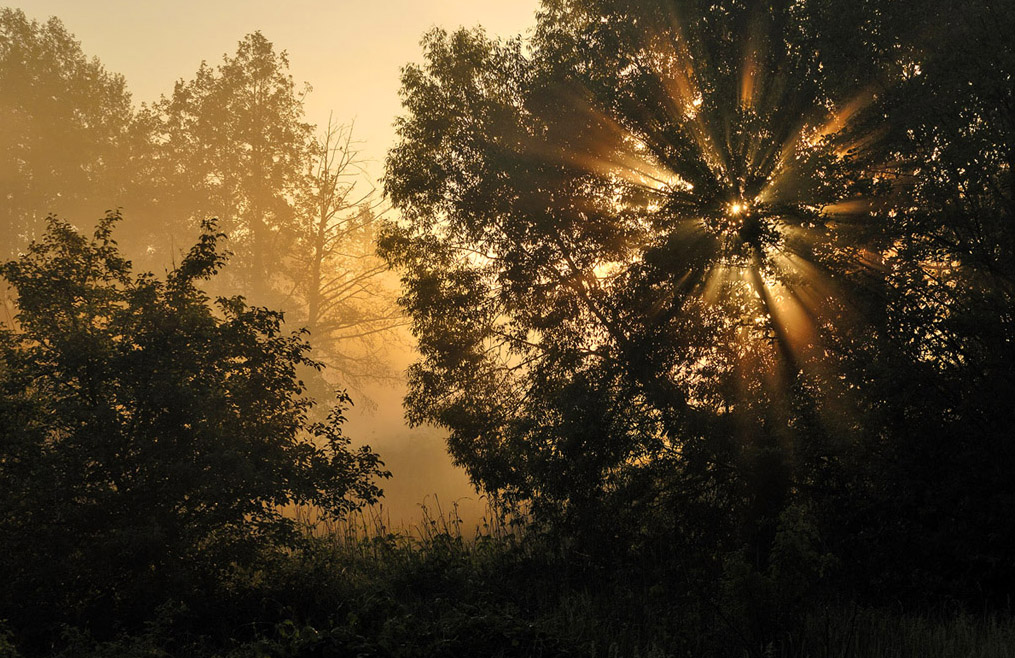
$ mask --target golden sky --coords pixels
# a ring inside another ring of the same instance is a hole
[[[372,177],[382,174],[383,159],[394,138],[393,120],[400,112],[400,68],[410,61],[421,61],[420,37],[431,27],[483,26],[491,35],[512,36],[532,27],[538,0],[288,0],[22,0],[8,5],[25,11],[29,18],[43,21],[55,15],[77,39],[86,55],[98,57],[108,71],[123,75],[136,103],[149,102],[171,92],[176,79],[192,79],[203,59],[216,66],[225,54],[233,54],[243,36],[259,29],[280,50],[288,51],[292,74],[299,86],[308,81],[314,88],[305,104],[309,120],[321,126],[332,112],[337,123],[355,122],[355,134]],[[395,475],[385,483],[385,508],[395,524],[418,522],[420,502],[433,506],[435,493],[446,511],[458,500],[467,523],[476,521],[484,509],[462,470],[453,466],[444,448],[442,433],[433,428],[408,429],[402,420],[401,387],[376,389],[370,394],[376,406],[372,413],[363,402],[350,411],[347,429],[354,442],[372,444]]]
[[[240,38],[258,29],[278,48],[289,53],[292,73],[298,84],[309,82],[314,88],[306,103],[309,120],[320,125],[326,123],[331,110],[339,123],[354,121],[363,156],[372,161],[371,172],[379,176],[383,158],[393,139],[392,122],[399,112],[399,69],[408,62],[421,60],[420,36],[434,25],[447,28],[481,25],[491,34],[512,36],[533,26],[537,0],[170,0],[16,0],[9,5],[24,10],[29,17],[40,20],[56,15],[81,43],[85,54],[98,57],[109,71],[123,74],[136,102],[151,101],[170,91],[175,80],[192,78],[202,59],[216,65],[225,53],[233,54]]]

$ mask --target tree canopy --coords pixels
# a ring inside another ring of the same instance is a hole
[[[142,120],[150,128],[156,203],[168,213],[195,223],[209,217],[218,217],[224,231],[231,235],[236,258],[235,284],[240,291],[264,302],[273,301],[269,294],[277,285],[279,257],[287,254],[295,238],[296,211],[294,204],[305,184],[314,129],[304,117],[303,98],[308,89],[300,90],[289,73],[288,56],[280,52],[258,31],[241,40],[234,56],[226,55],[217,68],[203,63],[191,81],[179,81],[172,93],[153,106]]]
[[[191,593],[212,587],[231,570],[251,567],[262,550],[290,545],[296,526],[286,507],[311,506],[338,518],[380,497],[377,480],[387,476],[377,455],[367,447],[352,449],[341,428],[347,396],[339,397],[326,421],[313,423],[307,415],[313,405],[296,373],[299,367],[316,368],[303,332],[283,332],[281,313],[246,305],[240,297],[220,298],[213,304],[199,286],[223,267],[222,234],[208,223],[199,241],[165,279],[134,273],[111,237],[118,216],[109,215],[89,240],[62,221],[51,219],[47,233],[22,256],[0,266],[0,272],[18,294],[17,327],[0,332],[0,497],[0,566],[12,577],[0,600],[0,615],[10,619],[46,613],[48,625],[80,616],[125,618],[145,614],[167,597],[185,600]]]
[[[139,162],[149,180],[139,185],[141,214],[151,216],[134,230],[146,227],[153,233],[141,236],[156,253],[164,253],[167,245],[187,239],[196,223],[214,216],[231,239],[232,263],[219,284],[220,291],[241,293],[257,303],[286,309],[289,318],[312,331],[315,356],[328,365],[332,378],[341,377],[346,385],[361,386],[365,381],[388,374],[377,338],[401,323],[394,292],[385,280],[384,264],[374,254],[375,222],[381,208],[373,188],[366,183],[351,127],[328,123],[320,136],[304,114],[304,99],[311,88],[298,86],[290,73],[287,52],[278,51],[260,31],[245,36],[234,55],[226,55],[217,67],[203,62],[192,80],[178,82],[172,93],[141,112],[138,121],[148,145]]]
[[[409,417],[447,427],[451,453],[485,489],[600,528],[613,511],[634,509],[688,517],[703,504],[720,524],[764,556],[781,510],[797,499],[829,505],[828,531],[858,537],[865,522],[892,516],[891,501],[935,498],[935,511],[908,528],[916,536],[943,514],[983,534],[997,519],[987,498],[958,510],[930,493],[934,481],[961,489],[987,471],[994,491],[1010,491],[995,467],[1010,468],[1012,451],[995,419],[1011,413],[974,395],[986,378],[1001,390],[1012,391],[1011,270],[996,259],[1011,238],[1011,169],[1000,162],[1011,150],[1010,47],[996,43],[997,69],[977,73],[960,101],[953,66],[1000,37],[1013,12],[985,3],[963,17],[967,42],[945,53],[931,47],[924,4],[883,3],[555,0],[544,4],[531,39],[491,40],[480,30],[432,31],[424,40],[425,62],[403,69],[404,116],[398,122],[399,142],[389,154],[384,188],[404,218],[387,226],[381,251],[400,271],[421,357],[410,371]],[[967,461],[946,477],[946,445]],[[1002,555],[1011,537],[992,543],[991,555]],[[991,439],[969,439],[986,421]],[[964,236],[977,229],[989,231],[970,243]]]
[[[89,59],[59,20],[53,18],[44,24],[29,20],[21,10],[2,8],[0,12],[0,127],[0,185],[3,193],[0,211],[0,258],[7,258],[43,231],[48,212],[80,212],[93,217],[123,202],[123,187],[128,179],[126,163],[128,135],[134,111],[122,77],[109,72],[95,59]]]
[[[328,365],[331,388],[340,377],[345,385],[361,388],[367,381],[391,377],[382,347],[402,321],[392,283],[374,249],[375,224],[382,213],[381,202],[364,175],[351,127],[330,123],[320,136],[304,114],[304,101],[311,88],[293,81],[286,52],[278,50],[260,31],[248,35],[217,66],[203,62],[191,79],[178,81],[171,92],[152,104],[134,108],[122,77],[109,73],[96,59],[89,59],[56,17],[43,24],[29,20],[21,10],[4,9],[0,17],[1,148],[6,155],[0,177],[5,202],[0,212],[0,257],[12,257],[41,233],[49,213],[72,219],[100,216],[109,208],[125,208],[127,217],[118,230],[118,239],[127,257],[156,272],[175,261],[206,219],[215,218],[229,238],[233,256],[228,267],[210,285],[221,295],[242,294],[254,302],[287,311],[290,322],[313,330],[315,357]],[[3,321],[10,322],[14,312],[4,298]]]

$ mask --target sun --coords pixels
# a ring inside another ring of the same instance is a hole
[[[585,264],[588,278],[599,290],[621,294],[649,264],[672,271],[674,300],[654,303],[680,309],[686,299],[705,301],[711,313],[727,316],[731,323],[759,328],[744,334],[773,344],[788,373],[820,358],[819,330],[840,292],[839,281],[822,260],[840,238],[836,233],[848,220],[845,215],[861,215],[868,206],[849,188],[849,176],[841,175],[849,144],[857,144],[857,136],[844,137],[870,94],[862,90],[857,100],[807,96],[821,90],[807,82],[759,75],[757,67],[747,67],[741,72],[746,78],[733,95],[709,74],[707,59],[691,55],[693,48],[680,32],[656,35],[630,56],[639,64],[620,78],[623,85],[637,73],[628,104],[597,105],[592,92],[570,90],[566,102],[585,121],[586,133],[562,129],[568,138],[558,151],[541,146],[533,153],[573,167],[579,172],[581,204],[571,205],[587,218],[600,217],[620,228],[618,239]],[[659,101],[659,111],[645,111],[644,90]],[[747,52],[744,59],[754,62],[759,53]],[[799,96],[788,102],[787,87]]]

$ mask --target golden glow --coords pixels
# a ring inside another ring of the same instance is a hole
[[[870,88],[833,106],[817,103],[798,118],[793,130],[785,131],[773,122],[787,120],[780,112],[785,83],[765,67],[766,35],[759,18],[739,39],[742,55],[733,108],[703,72],[709,63],[688,38],[696,28],[674,18],[664,30],[647,33],[624,78],[649,72],[664,93],[661,109],[679,130],[679,157],[669,158],[664,133],[631,117],[617,117],[577,91],[570,97],[577,112],[594,118],[594,133],[583,135],[582,148],[557,148],[552,144],[533,145],[538,156],[573,165],[593,178],[610,182],[608,198],[583,200],[589,208],[606,207],[614,222],[626,228],[624,248],[609,251],[587,271],[591,286],[623,285],[625,275],[651,245],[682,243],[684,252],[708,263],[699,269],[674,263],[674,291],[692,291],[684,307],[718,332],[713,347],[693,355],[672,373],[696,406],[714,404],[704,383],[718,371],[737,372],[746,398],[759,380],[773,387],[788,386],[799,373],[818,372],[825,368],[821,328],[842,298],[838,280],[812,258],[816,250],[832,243],[847,218],[870,214],[872,201],[840,192],[830,183],[842,158],[878,139],[878,131],[846,136],[854,120],[877,99]],[[877,261],[868,254],[856,254],[857,267],[872,267]]]
[[[51,15],[59,18],[81,43],[88,56],[97,56],[109,70],[124,75],[136,103],[156,101],[161,94],[171,94],[175,80],[191,78],[204,59],[213,64],[225,53],[233,53],[242,37],[260,29],[279,51],[288,51],[292,74],[298,86],[307,81],[313,88],[306,98],[307,119],[323,128],[331,114],[342,124],[354,121],[368,173],[379,179],[386,153],[395,141],[393,118],[401,112],[399,71],[408,62],[421,61],[419,38],[434,26],[482,25],[490,35],[521,34],[532,25],[539,0],[386,0],[383,4],[302,0],[285,3],[262,0],[174,0],[170,2],[141,2],[122,0],[32,0],[10,4],[23,7],[30,18],[45,22]]]
[[[520,34],[532,24],[539,0],[388,0],[383,4],[305,0],[283,3],[260,0],[174,0],[170,2],[133,2],[125,0],[33,0],[11,3],[24,9],[29,18],[43,22],[55,15],[80,42],[86,55],[97,57],[108,70],[123,75],[136,104],[149,103],[172,91],[175,80],[191,80],[204,59],[214,66],[225,53],[233,54],[240,39],[260,29],[279,51],[288,51],[292,75],[300,88],[305,80],[314,87],[305,100],[307,119],[323,128],[332,112],[338,122],[355,122],[355,135],[366,172],[365,186],[377,186],[386,153],[395,142],[394,119],[401,111],[399,70],[408,62],[421,61],[420,36],[434,26],[483,25],[491,35]],[[452,464],[438,430],[431,428],[408,428],[403,419],[404,382],[372,385],[366,393],[375,405],[358,402],[348,413],[347,433],[359,440],[369,440],[396,476],[386,483],[382,514],[395,525],[418,522],[421,501],[433,509],[440,503],[449,511],[453,505],[468,523],[478,522],[486,508],[462,469]],[[403,372],[415,358],[407,336],[389,345],[393,371]],[[9,309],[0,304],[0,323]]]

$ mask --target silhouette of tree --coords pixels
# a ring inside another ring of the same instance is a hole
[[[928,474],[947,468],[947,453],[922,454],[921,437],[941,447],[990,414],[1010,421],[1011,413],[974,397],[986,367],[1004,392],[1011,389],[1010,279],[994,258],[950,258],[935,242],[963,242],[960,227],[985,216],[972,205],[989,197],[991,212],[1004,205],[1012,176],[992,123],[1010,126],[1010,59],[972,85],[978,99],[968,108],[956,82],[970,78],[957,62],[979,61],[978,36],[995,3],[972,9],[962,22],[970,31],[945,57],[929,35],[926,6],[907,3],[724,3],[565,0],[545,2],[532,40],[492,41],[479,31],[431,32],[424,41],[425,63],[404,68],[400,141],[389,154],[385,189],[403,220],[389,224],[381,241],[385,257],[402,271],[405,303],[422,355],[410,371],[409,416],[448,428],[450,451],[481,486],[600,531],[622,510],[636,510],[635,533],[671,514],[689,521],[669,525],[687,537],[710,525],[712,541],[746,543],[762,567],[782,510],[795,498],[813,496],[829,503],[823,521],[840,540],[884,527],[912,528],[915,516],[891,516],[891,491],[919,505],[930,495]],[[978,248],[1000,255],[1011,233],[999,214]],[[925,533],[926,551],[962,563],[955,546]],[[989,510],[995,493],[1007,501],[1011,487],[994,478],[991,493],[962,504]],[[846,508],[877,491],[878,514],[867,519]],[[983,285],[979,310],[966,314],[964,287],[973,280]],[[892,487],[893,464],[925,482],[917,488]],[[990,472],[1012,465],[1010,448],[993,445]],[[969,462],[948,480],[967,491],[977,467]],[[992,26],[995,58],[1008,57],[1001,30]],[[969,352],[970,339],[997,351],[989,358]],[[877,545],[904,558],[895,539]],[[1000,440],[1000,424],[989,423],[991,441]],[[1005,540],[994,543],[990,554],[999,561]],[[932,93],[916,93],[933,74]]]
[[[287,53],[279,53],[259,31],[242,39],[234,56],[226,56],[217,68],[203,62],[193,80],[178,82],[172,94],[149,108],[142,122],[149,127],[154,150],[152,166],[156,186],[152,195],[155,205],[164,209],[162,213],[187,219],[192,227],[208,217],[218,217],[236,256],[230,268],[237,280],[233,288],[260,302],[277,302],[282,272],[279,265],[289,254],[295,241],[296,211],[294,204],[306,184],[306,164],[312,148],[312,127],[305,119],[301,94],[289,73]],[[176,226],[177,233],[185,236],[188,226]]]
[[[821,55],[784,39],[807,40],[806,26],[787,3],[766,14],[744,5],[705,7],[683,2],[672,10],[645,3],[548,3],[528,56],[521,42],[493,43],[477,32],[428,35],[425,67],[408,66],[402,78],[408,116],[399,123],[401,141],[389,157],[386,190],[407,221],[389,228],[383,247],[389,259],[405,271],[406,301],[424,357],[411,373],[410,413],[416,421],[437,421],[451,428],[450,450],[483,485],[572,506],[584,496],[598,497],[659,460],[693,464],[700,449],[700,468],[730,470],[750,451],[766,462],[756,470],[776,507],[788,484],[780,462],[782,430],[794,415],[786,396],[812,356],[801,334],[816,327],[788,325],[785,315],[801,311],[780,305],[800,275],[787,259],[813,264],[827,228],[820,209],[846,198],[852,190],[841,164],[819,132],[832,117],[837,89],[818,74]]]
[[[96,59],[88,59],[60,21],[54,18],[43,24],[28,19],[22,10],[4,8],[0,10],[0,182],[0,258],[9,258],[44,229],[44,218],[50,213],[97,215],[121,202],[126,170],[126,142],[133,111],[123,78],[106,71]]]
[[[384,344],[391,340],[391,330],[405,322],[394,300],[398,298],[385,264],[376,253],[375,234],[382,208],[373,188],[362,190],[364,176],[351,126],[343,126],[329,122],[323,135],[315,144],[308,187],[299,204],[295,243],[290,260],[288,277],[293,283],[291,299],[300,305],[295,318],[310,331],[316,356],[345,381],[355,383],[392,375],[385,367]]]
[[[232,570],[253,568],[262,550],[293,545],[298,527],[283,511],[287,506],[312,506],[339,518],[382,495],[375,481],[389,475],[370,448],[351,449],[342,431],[344,394],[325,422],[311,423],[307,414],[313,405],[296,373],[298,368],[316,368],[303,333],[283,333],[281,313],[247,306],[240,298],[220,298],[214,305],[198,287],[225,263],[219,244],[223,235],[207,224],[199,241],[163,281],[149,274],[134,274],[110,235],[118,217],[110,214],[100,224],[91,240],[54,218],[43,239],[0,270],[18,294],[17,328],[0,333],[0,557],[6,584],[0,599],[0,616],[44,634],[69,619],[93,628],[142,618],[166,600],[187,601],[212,592]]]
[[[391,375],[383,363],[383,343],[392,337],[387,331],[401,322],[385,269],[373,252],[374,224],[379,208],[372,191],[358,194],[355,181],[362,177],[349,130],[330,125],[321,144],[304,116],[303,99],[309,88],[298,89],[288,71],[288,59],[259,32],[247,36],[217,68],[203,63],[193,80],[179,82],[171,95],[135,113],[121,78],[107,73],[97,61],[85,59],[79,45],[55,18],[44,26],[29,21],[21,11],[4,10],[1,70],[5,130],[0,141],[10,170],[3,175],[7,200],[3,208],[2,255],[10,256],[33,237],[49,211],[68,216],[95,216],[112,207],[126,207],[130,218],[117,233],[129,257],[155,270],[175,261],[181,245],[189,244],[204,219],[217,217],[236,256],[212,285],[222,294],[240,293],[288,312],[290,321],[311,325],[317,354],[346,385],[361,385],[369,379]],[[2,321],[11,322],[15,311],[5,295]]]
[[[867,298],[865,315],[881,314],[882,319],[863,341],[836,346],[859,354],[849,375],[864,391],[867,409],[864,448],[849,460],[849,474],[839,465],[817,478],[823,489],[841,488],[830,498],[829,529],[839,537],[847,562],[870,565],[883,587],[924,596],[929,592],[976,597],[1003,595],[1015,582],[1015,535],[1004,520],[1015,511],[1015,492],[1010,475],[1015,469],[1015,447],[1009,437],[1014,411],[1008,402],[1015,393],[1015,295],[1012,155],[1015,151],[1015,117],[1011,81],[1015,71],[1015,51],[1006,35],[1015,27],[1015,8],[999,2],[967,2],[945,28],[927,20],[936,11],[950,11],[949,4],[886,3],[882,10],[887,34],[915,27],[921,36],[895,52],[891,60],[899,73],[894,84],[882,88],[854,132],[878,131],[857,159],[876,164],[905,183],[897,197],[880,209],[876,218],[887,230],[865,276],[876,278],[884,293]]]
[[[385,282],[385,267],[374,254],[374,225],[379,202],[371,190],[360,193],[356,186],[364,179],[349,129],[329,123],[320,141],[304,118],[303,97],[289,73],[286,53],[278,53],[259,31],[242,40],[236,53],[214,69],[203,63],[193,81],[178,83],[173,95],[144,112],[138,123],[148,127],[152,149],[148,165],[154,185],[147,193],[154,216],[183,209],[190,225],[210,216],[219,218],[237,256],[229,267],[235,276],[222,288],[286,310],[291,322],[303,322],[311,330],[317,357],[329,366],[332,378],[354,386],[388,374],[383,361],[382,339],[390,338],[389,330],[400,323],[393,290]],[[177,238],[154,237],[164,244],[186,236],[186,227],[166,222]]]

